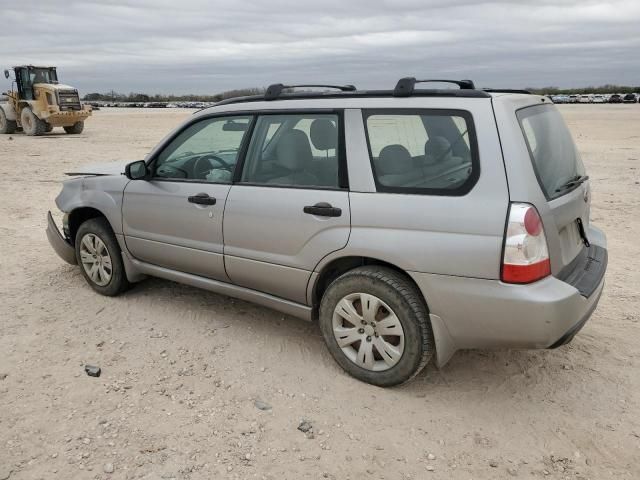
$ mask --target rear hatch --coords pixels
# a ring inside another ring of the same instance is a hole
[[[550,256],[557,272],[571,263],[586,245],[586,237],[589,223],[590,199],[589,181],[583,164],[570,132],[558,110],[551,104],[539,104],[517,110],[516,116],[523,134],[536,179],[544,196],[545,204],[542,209],[536,204],[543,217],[545,230],[550,249]]]

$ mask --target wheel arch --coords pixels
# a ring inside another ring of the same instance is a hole
[[[84,206],[76,208],[68,213],[67,223],[66,227],[68,231],[69,236],[72,243],[75,243],[75,237],[80,226],[86,221],[93,218],[104,218],[113,230],[113,227],[109,221],[108,217],[101,211],[93,207]]]

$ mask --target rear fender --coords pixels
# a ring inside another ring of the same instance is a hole
[[[6,117],[8,121],[16,121],[17,119],[15,110],[12,104],[10,103],[1,103],[0,106]]]

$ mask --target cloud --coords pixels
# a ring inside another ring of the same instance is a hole
[[[557,0],[489,1],[461,0],[328,0],[317,2],[278,0],[242,2],[191,0],[22,1],[0,0],[3,22],[0,37],[4,66],[28,63],[58,65],[61,79],[79,87],[83,92],[112,90],[175,93],[213,93],[238,87],[263,86],[277,82],[312,82],[353,83],[362,88],[391,88],[400,76],[472,78],[480,85],[512,88],[543,85],[574,86],[608,83],[640,84],[640,3],[636,0],[599,1]]]

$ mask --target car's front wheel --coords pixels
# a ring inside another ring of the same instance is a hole
[[[387,387],[403,383],[411,379],[421,371],[434,353],[433,335],[425,303],[417,287],[403,274],[389,268],[377,266],[358,267],[344,274],[330,284],[323,296],[320,307],[320,325],[324,339],[333,357],[342,368],[357,379],[379,386]]]
[[[78,229],[75,239],[76,258],[83,275],[90,286],[99,293],[106,296],[115,296],[126,290],[130,286],[125,273],[120,248],[109,224],[105,218],[93,218],[84,222]]]

